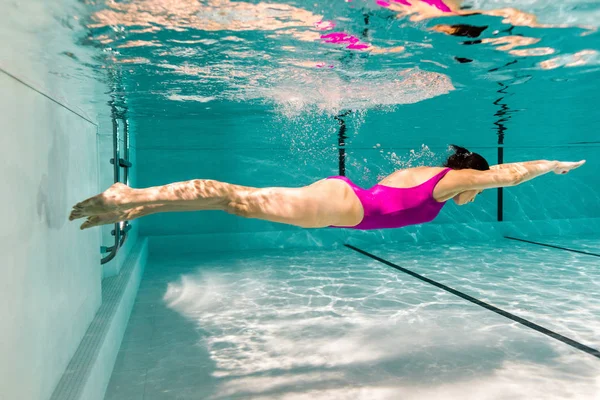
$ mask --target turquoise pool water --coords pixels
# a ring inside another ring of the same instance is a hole
[[[457,143],[485,156],[492,164],[533,159],[588,159],[587,167],[560,179],[550,176],[504,191],[502,208],[504,222],[599,217],[600,182],[597,178],[599,139],[594,127],[600,125],[596,104],[600,74],[599,3],[592,1],[568,1],[557,6],[543,1],[524,1],[515,12],[513,1],[464,1],[454,12],[429,15],[432,10],[382,6],[371,0],[327,2],[184,1],[176,5],[160,0],[137,0],[120,2],[97,2],[86,20],[87,34],[82,42],[103,48],[105,68],[112,74],[115,105],[127,115],[136,143],[138,186],[153,186],[176,180],[208,178],[252,186],[301,186],[340,172],[340,150],[344,151],[345,174],[362,187],[369,187],[396,169],[441,162],[447,154],[448,143]],[[282,231],[290,227],[237,218],[218,212],[150,216],[140,222],[140,233],[150,235]],[[458,208],[450,203],[434,223],[497,222],[499,204],[495,190],[482,194],[474,206]],[[349,49],[347,42],[332,43],[331,35],[342,33],[370,46],[365,49]],[[420,0],[414,4],[428,7]]]
[[[598,91],[600,87],[600,2],[577,0],[563,2],[482,0],[446,3],[410,0],[408,7],[401,1],[200,1],[132,0],[90,2],[82,44],[100,47],[116,110],[125,115],[135,136],[137,184],[145,187],[194,178],[207,178],[251,186],[301,186],[341,172],[365,188],[397,169],[442,162],[451,142],[481,153],[492,164],[536,159],[587,160],[586,166],[566,176],[549,175],[503,191],[486,191],[468,208],[448,204],[431,225],[394,232],[309,231],[215,212],[158,214],[138,221],[141,234],[151,236],[151,255],[105,399],[524,399],[596,399],[600,392],[599,255],[600,179]],[[539,244],[501,238],[507,234]],[[585,235],[566,237],[564,232],[586,231]],[[376,259],[343,245],[349,243]],[[241,251],[262,246],[267,250]],[[313,247],[304,250],[277,247]]]

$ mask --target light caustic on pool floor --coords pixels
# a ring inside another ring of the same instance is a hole
[[[124,343],[112,380],[136,370],[144,381],[146,398],[199,398],[238,398],[337,398],[391,399],[403,396],[486,399],[505,398],[565,398],[592,399],[600,388],[600,362],[568,346],[348,250],[324,252],[247,253],[203,256],[202,261],[154,262],[148,268],[132,318],[131,330],[142,320],[153,334],[140,341],[131,336]],[[419,272],[589,345],[599,346],[596,332],[600,331],[598,295],[599,272],[591,270],[592,259],[517,245],[495,250],[488,246],[450,246],[399,248],[386,246],[369,249]],[[119,398],[114,381],[106,399]]]

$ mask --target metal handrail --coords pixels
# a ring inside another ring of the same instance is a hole
[[[115,106],[114,101],[111,102],[112,114],[113,136],[113,157],[110,161],[113,166],[114,183],[120,182],[120,168],[124,168],[123,178],[125,184],[128,184],[129,174],[129,168],[133,167],[129,159],[129,139],[128,122],[124,113],[119,113]],[[124,244],[131,226],[128,221],[114,223],[114,228],[111,232],[115,239],[113,245],[109,247],[105,246],[101,246],[101,253],[110,253],[101,259],[101,264],[105,264],[115,258],[118,251]],[[118,120],[121,120],[123,124],[123,134],[124,144],[123,159],[119,155],[119,143]]]

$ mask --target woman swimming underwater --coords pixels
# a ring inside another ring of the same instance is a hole
[[[458,146],[452,146],[455,151],[441,167],[417,167],[395,171],[370,189],[361,189],[344,176],[331,176],[304,187],[296,188],[271,187],[265,188],[246,187],[213,180],[197,179],[142,189],[133,189],[121,183],[116,183],[104,192],[79,203],[74,206],[69,219],[87,218],[81,229],[133,219],[156,213],[182,211],[219,210],[247,218],[254,218],[308,228],[341,227],[365,230],[372,229],[395,228],[428,222],[436,217],[447,200],[452,199],[460,206],[473,201],[477,195],[486,189],[514,186],[549,172],[564,174],[584,164],[585,160],[577,162],[565,162],[541,160],[498,165],[490,167],[482,156]]]

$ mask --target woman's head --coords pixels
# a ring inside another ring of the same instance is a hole
[[[444,167],[448,167],[457,170],[463,169],[488,170],[490,169],[487,161],[480,155],[476,153],[471,152],[465,148],[455,145],[449,145],[455,152],[451,155],[450,155],[444,164]]]
[[[450,145],[454,152],[444,163],[444,167],[448,167],[455,170],[468,169],[473,169],[483,171],[490,169],[488,162],[479,154],[471,152],[465,148],[455,145]],[[453,197],[456,204],[463,205],[472,202],[481,191],[475,190],[467,190],[469,191],[462,192]]]

